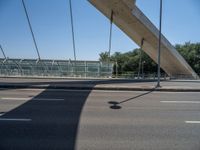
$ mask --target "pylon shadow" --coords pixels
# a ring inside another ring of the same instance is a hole
[[[123,103],[125,103],[129,101],[131,101],[143,96],[147,95],[151,93],[155,90],[155,88],[145,93],[140,94],[134,97],[127,99],[124,100],[119,102],[115,101],[109,101],[108,104],[111,104],[110,108],[113,109],[120,109],[123,107],[119,105]]]

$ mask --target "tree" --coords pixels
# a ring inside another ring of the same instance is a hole
[[[103,52],[99,54],[100,58],[99,57],[99,61],[104,62],[108,62],[109,60],[109,53],[107,52]]]
[[[117,63],[117,70],[119,75],[121,74],[125,74],[129,72],[130,72],[133,74],[137,74],[139,70],[140,54],[141,49],[133,49],[135,50],[124,53],[116,52],[111,56],[111,62],[113,62],[114,63],[113,74],[115,74],[116,68],[116,61]],[[185,59],[194,70],[195,72],[200,73],[200,43],[194,43],[186,42],[186,43],[182,45],[180,44],[175,45],[175,47]],[[143,63],[144,73],[147,74],[152,74],[157,73],[157,65],[146,53],[142,52],[142,62],[146,61]],[[108,62],[109,58],[109,53],[107,52],[103,52],[100,54],[100,58],[99,60],[104,62]],[[161,68],[161,73],[165,73],[164,72]]]
[[[175,45],[175,47],[185,59],[188,63],[194,70],[196,73],[200,73],[200,43],[194,43],[186,42],[186,43],[182,45],[180,44]]]

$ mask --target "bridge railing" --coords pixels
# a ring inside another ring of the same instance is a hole
[[[153,79],[151,80],[157,79],[157,73],[146,73],[138,75],[138,73],[132,72],[125,72],[127,73],[123,73],[116,75],[117,74],[113,74],[113,78],[120,78],[135,79]],[[161,73],[161,79],[168,79],[170,78],[167,74],[163,73],[162,75]]]
[[[111,63],[103,63],[99,61],[80,61],[60,60],[46,60],[26,59],[10,59],[4,60],[6,59],[0,59],[0,76],[37,76],[50,77],[48,76],[57,77],[108,77],[112,76],[113,68],[113,64]]]
[[[138,73],[132,72],[123,72],[125,73],[116,74],[118,75],[114,74],[113,73],[113,78],[121,78],[136,79],[153,79],[153,80],[155,79],[156,81],[157,77],[157,73],[149,73],[139,74],[138,76]],[[198,74],[195,78],[189,74],[180,74],[172,75],[168,75],[165,73],[161,73],[161,79],[163,80],[178,79],[184,79],[188,80],[193,79],[199,79],[199,78]]]

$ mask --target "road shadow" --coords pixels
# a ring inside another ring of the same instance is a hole
[[[13,89],[34,87],[32,86],[37,85],[47,85],[46,89],[36,96],[27,102],[26,102],[14,109],[6,113],[0,117],[2,119],[18,118],[16,119],[30,119],[27,121],[0,121],[0,150],[54,150],[76,150],[76,142],[81,114],[87,99],[94,86],[98,84],[125,83],[129,83],[129,80],[108,80],[72,81],[48,81],[42,82],[42,79],[41,82],[21,82],[16,83],[10,82],[0,82],[1,85],[13,87]],[[72,86],[83,85],[83,84],[88,85],[87,90],[81,91],[73,91],[59,90],[57,91],[49,90],[49,87],[60,87],[68,85]],[[120,104],[129,101],[135,98],[131,98],[123,101],[118,104]],[[0,89],[3,90],[9,90],[7,89]],[[51,101],[49,99],[50,97]]]
[[[77,93],[73,92],[55,92],[46,90],[31,100],[18,107],[2,116],[1,118],[19,118],[31,119],[31,121],[1,121],[0,126],[0,149],[3,150],[16,150],[25,150],[29,149],[34,150],[54,150],[63,149],[74,150],[76,142],[76,137],[78,129],[79,121],[82,110],[90,91],[81,92]],[[47,98],[56,99],[51,101],[47,100]],[[45,99],[43,100],[33,100],[35,99]],[[59,98],[61,100],[55,100]]]
[[[113,109],[120,109],[123,107],[121,106],[120,105],[120,104],[128,102],[134,100],[138,98],[149,94],[153,92],[154,90],[155,92],[155,88],[153,89],[152,90],[138,95],[130,98],[129,99],[125,99],[125,100],[119,102],[115,101],[110,101],[107,103],[111,105],[110,108]]]
[[[102,80],[100,79],[96,79],[74,80],[66,79],[66,82],[64,79],[58,80],[60,79],[24,79],[18,78],[20,79],[12,78],[5,78],[7,80],[4,80],[4,78],[1,78],[0,79],[0,88],[12,87],[13,89],[16,85],[16,88],[20,88],[20,86],[25,86],[23,87],[27,88],[38,85],[48,85],[47,88],[50,87],[63,87],[61,86],[66,87],[68,86],[66,85],[70,85],[72,87],[76,85],[88,85],[94,87],[95,85],[106,84],[115,84],[136,83],[140,83],[144,82],[151,83],[156,82],[156,80],[144,79],[146,80],[139,79],[141,80],[137,80],[131,79],[133,80],[127,79],[106,79]]]
[[[31,119],[31,121],[0,121],[0,150],[50,150],[74,150],[75,148],[79,122],[82,110],[89,94],[90,94],[91,90],[83,91],[56,91],[50,90],[48,88],[27,102],[14,109],[0,117],[2,119],[10,119],[14,118],[21,119]],[[32,82],[21,83],[22,85],[26,84],[28,88],[28,86],[47,84],[52,86],[56,84],[80,84],[80,82],[69,82],[36,82],[32,83]],[[13,89],[18,89],[17,87],[13,86]],[[19,85],[20,83],[16,83]]]

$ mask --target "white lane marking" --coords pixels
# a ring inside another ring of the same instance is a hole
[[[185,121],[185,123],[192,124],[200,124],[200,121]]]
[[[45,91],[43,92],[52,91],[58,91],[62,92],[62,91],[66,92],[64,91],[69,92],[89,92],[104,93],[134,93],[132,92],[136,93],[140,93],[149,92],[147,91],[137,91],[123,90],[124,91],[116,90],[95,90],[91,89],[91,90],[84,89],[78,90],[80,89],[17,89],[17,91]],[[160,93],[162,92],[157,92]],[[169,92],[172,93],[174,92]],[[156,92],[155,90],[154,92]],[[165,93],[167,93],[166,91]]]
[[[0,121],[33,121],[31,119],[17,118],[0,118]]]
[[[64,99],[56,99],[42,98],[17,98],[7,97],[3,97],[1,98],[0,99],[3,100],[31,100],[44,101],[64,101]]]
[[[4,115],[4,113],[0,113],[0,116]]]
[[[29,100],[31,98],[17,98],[7,97],[4,97],[0,98],[0,99],[5,100]]]
[[[45,101],[64,101],[66,99],[54,99],[42,98],[33,98],[32,100]]]
[[[162,103],[182,103],[185,104],[183,103],[188,104],[200,104],[200,101],[159,101]]]

